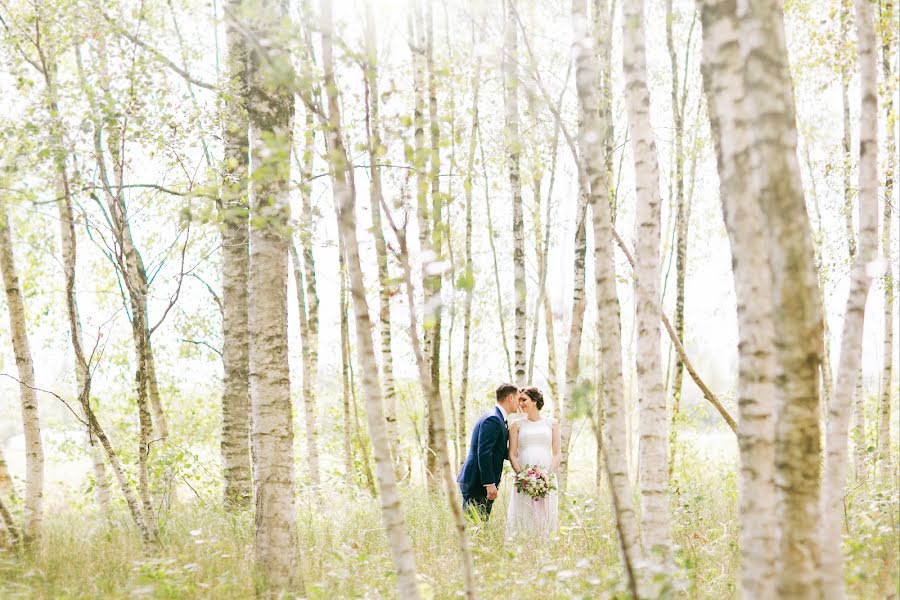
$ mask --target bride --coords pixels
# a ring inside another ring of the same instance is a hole
[[[509,459],[513,469],[517,474],[527,465],[539,465],[550,470],[554,481],[561,459],[561,449],[559,425],[554,418],[541,418],[540,411],[544,404],[543,394],[536,386],[522,389],[519,399],[520,411],[526,416],[512,423],[509,428]],[[537,537],[547,538],[557,529],[558,511],[558,499],[556,491],[551,489],[545,497],[535,500],[526,494],[513,491],[507,518],[507,536],[512,537],[520,533],[530,539]]]

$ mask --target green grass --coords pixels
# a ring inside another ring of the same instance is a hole
[[[248,512],[229,514],[208,503],[190,503],[187,497],[163,518],[160,546],[145,551],[122,509],[108,523],[88,509],[74,508],[47,514],[45,552],[28,557],[0,551],[0,598],[178,598],[245,598],[253,596],[252,517]],[[504,530],[508,482],[489,522],[473,525],[471,531],[481,597],[552,598],[627,598],[612,515],[605,493],[591,494],[580,481],[582,492],[569,497],[562,512],[559,535],[543,544],[522,544],[505,541]],[[377,502],[363,492],[344,490],[317,503],[301,495],[298,508],[300,566],[309,599],[395,597],[395,579]],[[663,583],[664,597],[734,598],[738,559],[737,494],[734,473],[725,466],[713,468],[699,460],[681,465],[672,495],[676,573]],[[857,490],[848,506],[847,571],[848,591],[855,598],[881,598],[898,587],[896,492]],[[462,581],[452,519],[441,496],[429,496],[416,487],[404,490],[405,521],[412,536],[424,598],[460,598]]]

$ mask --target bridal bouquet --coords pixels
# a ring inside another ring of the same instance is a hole
[[[516,491],[520,493],[526,494],[536,501],[546,496],[550,490],[556,489],[556,484],[552,481],[549,469],[536,465],[524,465],[521,471],[516,475],[515,484]]]

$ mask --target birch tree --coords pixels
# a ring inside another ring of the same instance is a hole
[[[891,232],[893,212],[892,205],[896,180],[897,154],[897,141],[894,127],[898,119],[891,82],[897,82],[897,73],[891,70],[891,53],[895,31],[896,17],[893,0],[885,0],[880,6],[882,70],[887,92],[884,96],[886,120],[886,162],[884,178],[884,202],[881,239],[882,257],[885,266],[884,281],[884,311],[883,316],[884,338],[882,352],[882,360],[877,442],[877,456],[880,467],[880,476],[887,481],[891,472],[891,431],[890,426],[891,414],[893,358],[894,279],[891,259],[892,237]]]
[[[328,102],[328,126],[326,138],[329,154],[332,158],[333,190],[335,202],[340,216],[340,227],[344,241],[356,327],[358,360],[362,366],[363,388],[366,392],[366,408],[368,427],[374,454],[380,506],[397,576],[398,592],[402,598],[419,599],[416,563],[403,515],[392,464],[384,417],[382,389],[379,381],[371,321],[367,303],[356,228],[356,201],[351,180],[353,173],[341,135],[340,107],[334,72],[333,45],[333,21],[331,0],[321,0],[322,52],[325,88]]]
[[[9,324],[18,375],[21,410],[24,435],[26,475],[25,482],[23,535],[26,545],[40,548],[43,534],[44,472],[44,453],[41,438],[41,430],[35,386],[34,369],[28,334],[24,301],[19,282],[8,213],[9,200],[3,197],[0,201],[0,273],[3,279],[9,316]],[[2,179],[8,180],[12,166],[3,165]]]
[[[309,290],[304,281],[304,263],[292,240],[289,249],[291,256],[297,298],[300,329],[302,344],[301,350],[306,444],[306,458],[310,482],[314,486],[319,486],[321,482],[319,459],[319,449],[316,413],[315,375],[311,358],[312,345],[317,342],[317,336],[312,333],[310,318],[307,312],[308,306],[317,301],[309,298]],[[300,235],[310,235],[308,231]],[[311,294],[315,297],[315,287]]]
[[[590,32],[586,0],[573,0],[572,9],[573,39],[576,73],[576,88],[579,100],[581,123],[579,134],[582,161],[589,185],[589,200],[593,213],[596,298],[602,354],[602,386],[604,396],[607,400],[604,444],[607,454],[606,466],[616,517],[622,555],[632,586],[633,595],[637,597],[635,570],[640,554],[635,515],[632,501],[625,442],[625,418],[621,350],[620,308],[615,285],[612,221],[609,207],[604,140],[609,116],[599,111],[600,68]]]
[[[766,290],[770,272],[765,217],[760,203],[744,199],[750,179],[748,156],[750,138],[743,106],[745,98],[740,41],[740,31],[735,2],[727,0],[705,0],[701,9],[703,36],[702,58],[703,78],[718,166],[720,199],[733,256],[740,258],[733,262],[739,336],[738,353],[738,406],[740,413],[738,436],[740,452],[740,560],[739,591],[743,598],[774,597],[776,540],[774,461],[774,415],[776,407],[774,301]]]
[[[475,571],[465,516],[463,515],[462,498],[450,464],[445,422],[440,394],[434,387],[419,340],[412,275],[405,231],[400,231],[388,213],[393,230],[399,241],[399,254],[403,269],[407,292],[406,296],[410,323],[410,337],[419,373],[419,377],[428,401],[428,407],[435,434],[435,446],[438,451],[437,458],[455,527],[463,563],[464,587],[466,597],[472,599],[476,597]]]
[[[658,160],[650,117],[650,98],[647,80],[643,1],[623,4],[623,64],[626,81],[625,94],[629,128],[631,134],[634,162],[637,205],[636,216],[635,314],[637,333],[637,368],[640,414],[640,477],[643,543],[645,551],[659,554],[663,562],[667,562],[670,554],[667,447],[668,441],[665,394],[662,381],[659,315],[660,196]]]
[[[850,288],[846,306],[836,384],[828,412],[824,477],[822,481],[823,514],[822,561],[823,588],[826,598],[838,600],[844,598],[843,556],[841,539],[848,456],[848,429],[851,404],[860,374],[865,307],[871,283],[870,264],[877,256],[878,196],[878,128],[876,51],[874,18],[871,3],[867,0],[855,0],[860,85],[859,184],[859,242],[852,266]],[[864,443],[862,439],[857,439],[856,444]]]
[[[245,2],[241,7],[241,24],[248,37],[249,54],[247,107],[250,132],[250,167],[253,174],[250,191],[250,247],[248,289],[249,304],[254,308],[249,312],[249,367],[254,498],[256,506],[255,539],[256,564],[266,591],[291,589],[298,585],[296,515],[294,496],[294,462],[292,413],[287,331],[287,284],[290,241],[289,228],[290,157],[293,133],[294,95],[285,82],[291,79],[293,68],[283,45],[284,28],[287,18],[285,6],[273,0],[265,0],[255,11]],[[267,40],[264,48],[257,40]]]
[[[225,18],[226,46],[226,68],[231,92],[225,104],[223,140],[224,152],[222,200],[222,228],[223,380],[221,449],[223,465],[225,503],[248,507],[252,497],[250,435],[248,295],[249,241],[248,217],[249,207],[247,194],[249,153],[247,108],[248,78],[248,52],[246,39],[233,18]],[[234,15],[241,8],[241,0],[228,0],[226,15]]]
[[[733,199],[755,210],[757,201],[762,218],[760,230],[769,249],[767,269],[756,273],[769,287],[772,303],[772,344],[775,349],[775,371],[779,373],[776,392],[775,472],[777,485],[775,513],[781,531],[775,582],[778,595],[799,598],[816,598],[822,595],[818,530],[820,511],[820,440],[818,371],[822,355],[822,312],[811,237],[796,153],[795,109],[785,43],[783,11],[775,0],[750,1],[739,23],[733,2],[705,2],[704,7],[704,68],[709,74],[710,105],[717,104],[713,120],[722,181],[728,180],[734,172],[744,194]],[[761,441],[758,449],[766,450],[771,403],[757,419]],[[743,279],[735,270],[739,306],[751,298],[741,291]],[[761,470],[765,475],[768,467],[742,459],[742,468]],[[741,336],[767,334],[765,328],[742,328]],[[751,254],[733,249],[734,262],[751,260]],[[746,403],[756,405],[766,394],[749,397]],[[769,540],[769,533],[757,531],[760,543]],[[754,499],[770,500],[755,488]],[[768,358],[767,344],[756,358]],[[741,365],[743,382],[751,376]],[[752,585],[744,571],[742,586]],[[755,297],[751,300],[759,307],[767,304]],[[743,485],[743,494],[750,495],[750,488]],[[760,371],[766,383],[768,370]],[[772,581],[767,575],[757,581]]]
[[[515,13],[515,0],[505,0],[506,9],[505,14],[503,67],[504,89],[504,139],[513,210],[513,257],[514,279],[514,378],[517,385],[525,386],[526,360],[526,298],[524,232],[524,217],[520,170],[521,141],[519,135],[518,84],[517,63],[518,59],[517,44],[517,29]]]
[[[465,175],[463,186],[465,199],[465,264],[464,283],[465,293],[463,323],[463,339],[460,394],[458,408],[457,446],[460,458],[467,456],[466,439],[466,410],[468,397],[473,295],[475,284],[474,262],[472,252],[473,216],[472,217],[476,146],[479,124],[479,101],[481,77],[481,57],[476,53],[470,84],[472,97],[470,133]],[[472,1],[472,11],[478,10],[481,5],[477,0]],[[473,48],[476,44],[474,32],[475,26],[473,22]]]
[[[367,148],[371,172],[370,189],[371,212],[373,223],[372,227],[378,264],[380,344],[381,364],[388,438],[391,446],[394,463],[399,467],[400,442],[397,418],[397,395],[393,367],[391,319],[391,307],[392,285],[388,268],[388,257],[381,216],[381,203],[383,196],[380,160],[385,151],[381,138],[379,103],[378,60],[376,27],[372,3],[366,3],[366,54],[365,71],[367,103]]]

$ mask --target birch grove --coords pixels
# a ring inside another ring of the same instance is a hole
[[[900,586],[898,448],[898,185],[900,17],[895,0],[576,0],[338,1],[332,0],[1,0],[0,10],[0,214],[0,423],[0,597],[354,598],[888,598]]]

